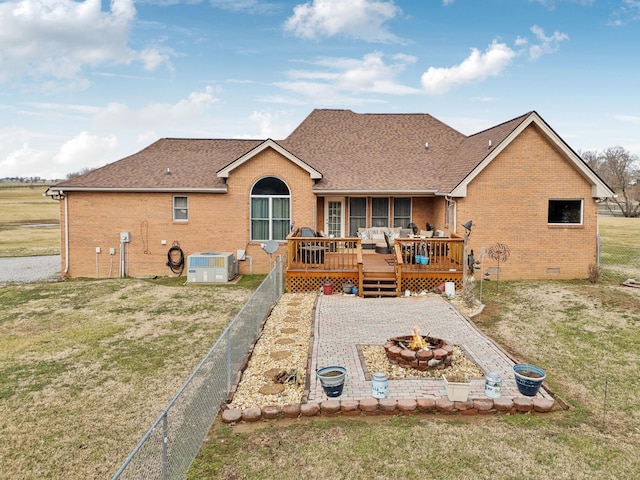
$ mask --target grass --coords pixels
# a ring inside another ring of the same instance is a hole
[[[21,186],[0,184],[0,257],[8,257],[42,255],[60,255],[59,203],[42,194],[46,191],[47,185]]]
[[[31,479],[54,478],[76,479],[107,478],[112,475],[253,291],[265,276],[245,276],[235,285],[183,285],[184,279],[135,280],[119,279],[9,285],[0,288],[0,406],[0,462],[3,479]]]
[[[485,289],[486,309],[476,323],[516,358],[539,365],[546,370],[549,385],[570,407],[568,411],[542,415],[502,415],[472,418],[435,415],[369,419],[323,418],[232,427],[216,424],[190,472],[189,480],[220,478],[261,479],[376,478],[395,479],[432,477],[469,479],[486,478],[520,479],[531,476],[561,479],[587,479],[591,478],[632,479],[640,469],[640,401],[636,384],[640,369],[640,290],[609,284],[593,285],[585,281],[567,282],[506,282],[501,282],[499,293],[491,288]]]
[[[248,430],[215,425],[189,474],[189,479],[266,478],[375,478],[396,479],[412,477],[517,479],[534,475],[559,479],[632,479],[640,469],[640,403],[636,388],[640,370],[640,290],[605,283],[594,285],[584,282],[500,282],[499,293],[486,287],[482,298],[487,307],[476,323],[515,357],[541,365],[547,372],[547,383],[571,408],[560,414],[475,417],[423,416],[353,420],[341,418],[259,424]],[[73,479],[109,478],[263,277],[253,275],[237,285],[182,286],[183,279],[136,280],[120,279],[3,286],[0,292],[0,458],[2,479],[66,478]],[[39,198],[44,188],[36,187],[30,193],[47,204],[29,203],[22,189],[10,195],[0,187],[0,226],[3,240],[11,222],[44,223],[57,218],[58,202]],[[9,242],[0,241],[0,256],[31,255],[47,248],[59,249],[57,231],[55,241],[34,240],[34,228],[17,227]],[[622,242],[637,246],[638,219],[602,218],[600,226],[604,244]],[[12,212],[46,208],[24,220],[7,220]]]

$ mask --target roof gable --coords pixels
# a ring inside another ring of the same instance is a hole
[[[259,153],[269,148],[274,150],[304,170],[307,171],[312,179],[317,180],[322,178],[322,174],[317,170],[311,167],[306,163],[288,151],[276,142],[268,138],[267,140],[258,145],[217,172],[217,175],[222,178],[228,178],[231,172],[236,168],[255,157]]]
[[[465,148],[478,152],[484,151],[484,157],[451,191],[451,196],[462,197],[466,196],[467,186],[513,141],[527,128],[532,125],[537,126],[549,140],[553,144],[560,150],[579,172],[592,186],[592,197],[612,197],[614,193],[586,164],[556,133],[536,112],[532,111],[526,115],[479,133],[468,138]]]

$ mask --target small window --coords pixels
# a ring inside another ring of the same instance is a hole
[[[174,196],[173,199],[173,221],[188,221],[188,197],[184,196]]]
[[[582,200],[549,200],[548,215],[548,224],[568,224],[581,225],[583,220],[582,207],[583,203]]]

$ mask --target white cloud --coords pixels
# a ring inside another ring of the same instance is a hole
[[[640,116],[626,115],[614,115],[614,119],[625,123],[629,123],[635,125],[640,125]]]
[[[214,88],[208,85],[203,91],[191,93],[188,97],[173,104],[151,104],[137,110],[133,110],[127,105],[120,103],[110,103],[93,118],[92,124],[100,127],[117,128],[125,127],[146,128],[163,126],[172,128],[198,120],[205,111],[212,105],[220,100],[214,96]]]
[[[282,112],[274,114],[266,112],[253,111],[249,117],[250,120],[258,124],[260,132],[258,138],[267,138],[276,139],[285,138],[291,131],[291,124],[287,122],[283,124],[282,117],[290,114],[292,112]],[[255,138],[255,136],[251,136],[250,138]]]
[[[397,82],[397,77],[407,66],[416,62],[416,57],[400,54],[391,57],[391,63],[385,63],[384,55],[380,52],[373,52],[365,55],[362,59],[344,58],[321,58],[312,63],[320,69],[312,70],[292,70],[286,73],[290,81],[276,83],[276,86],[293,93],[300,94],[319,104],[333,104],[348,99],[348,95],[379,94],[403,95],[420,93],[419,89],[403,85]]]
[[[528,47],[529,57],[531,60],[535,60],[545,54],[555,53],[559,48],[560,42],[570,39],[567,34],[555,31],[552,36],[546,36],[543,29],[535,24],[531,29],[539,43],[529,46],[527,39],[518,39],[516,42],[517,46]]]
[[[494,41],[483,54],[475,47],[469,56],[461,64],[448,68],[441,68],[431,67],[423,74],[421,79],[423,87],[428,93],[435,94],[445,93],[457,85],[470,83],[501,74],[516,56],[518,54],[505,44]]]
[[[75,172],[87,167],[97,167],[105,164],[111,159],[112,153],[118,146],[117,138],[113,135],[102,137],[92,135],[85,131],[77,135],[73,138],[63,143],[59,150],[53,157],[53,162],[59,171],[65,171],[64,175]]]
[[[136,17],[134,0],[111,0],[110,11],[102,12],[100,0],[87,0],[80,2],[69,0],[12,0],[0,4],[0,80],[25,75],[36,77],[52,77],[56,79],[72,79],[78,76],[85,67],[112,64],[129,64],[137,61],[142,63],[146,69],[153,69],[168,61],[168,55],[154,48],[137,51],[128,47],[129,34]]]
[[[492,76],[500,75],[512,62],[518,56],[528,54],[530,60],[537,60],[543,55],[555,53],[559,49],[560,43],[569,39],[567,34],[556,31],[550,36],[546,36],[544,30],[537,25],[533,25],[530,29],[536,40],[534,44],[526,38],[518,36],[514,42],[514,50],[505,44],[494,40],[484,53],[475,48],[471,49],[471,54],[458,65],[451,67],[430,67],[422,76],[422,86],[429,94],[440,94],[445,93],[455,86],[480,81]]]
[[[292,16],[285,22],[284,29],[298,37],[308,39],[317,39],[323,37],[343,36],[370,42],[395,43],[403,43],[401,39],[392,34],[384,24],[402,13],[400,8],[396,6],[392,0],[385,1],[381,0],[313,0],[308,3],[297,5]]]

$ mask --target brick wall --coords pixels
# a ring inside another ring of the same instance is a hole
[[[69,214],[69,269],[67,275],[71,277],[107,277],[111,270],[111,277],[118,277],[120,270],[120,231],[130,231],[130,243],[125,246],[125,270],[128,276],[143,276],[147,275],[174,276],[166,265],[168,250],[175,241],[181,246],[186,258],[189,254],[205,251],[232,252],[235,256],[237,249],[243,249],[253,259],[238,263],[240,272],[248,274],[252,263],[254,273],[267,273],[270,258],[262,249],[259,242],[249,242],[249,219],[250,191],[255,182],[265,176],[277,176],[288,185],[291,195],[291,218],[298,225],[313,225],[315,218],[315,197],[311,191],[313,182],[306,172],[271,149],[267,149],[232,172],[228,181],[228,194],[187,193],[113,193],[71,192],[67,194]],[[173,195],[188,196],[189,222],[173,222],[172,217]],[[61,201],[63,272],[66,264],[64,234],[64,201]],[[278,254],[286,255],[286,246],[283,242]],[[109,256],[109,248],[115,248],[115,255]],[[101,254],[95,255],[96,247],[101,247]]]
[[[457,223],[461,224],[472,218],[475,225],[468,244],[478,258],[482,246],[489,247],[498,242],[510,246],[511,254],[507,262],[501,264],[500,279],[588,278],[588,265],[596,261],[597,207],[591,195],[591,186],[535,126],[530,126],[516,139],[469,185],[466,198],[457,199]],[[583,199],[584,225],[576,226],[558,226],[548,225],[548,199]],[[486,258],[482,273],[489,267],[497,267],[497,262]]]

